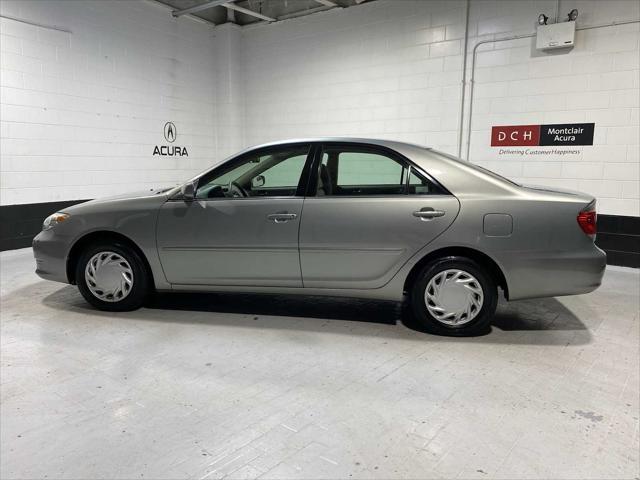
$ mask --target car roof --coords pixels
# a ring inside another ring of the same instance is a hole
[[[418,148],[424,150],[430,150],[431,148],[426,146],[413,143],[382,139],[357,137],[328,136],[326,137],[315,137],[295,138],[269,142],[253,146],[246,150],[252,150],[260,148],[297,143],[351,143],[366,144],[382,146],[394,149],[405,147]]]

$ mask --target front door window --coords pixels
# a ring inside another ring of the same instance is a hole
[[[263,150],[240,157],[237,161],[232,161],[228,167],[214,170],[200,179],[196,193],[196,199],[233,198],[271,197],[292,197],[296,195],[298,187],[309,151],[309,145],[297,145],[273,150]]]

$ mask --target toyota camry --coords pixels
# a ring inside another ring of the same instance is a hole
[[[587,194],[517,184],[476,165],[429,148],[395,141],[339,138],[318,138],[278,142],[249,148],[175,188],[117,196],[76,205],[48,217],[33,243],[38,275],[46,279],[77,285],[84,299],[101,310],[121,311],[139,308],[151,292],[180,291],[230,291],[339,296],[401,301],[406,299],[416,323],[430,332],[448,335],[476,335],[489,327],[501,291],[507,300],[588,293],[600,285],[606,263],[606,254],[594,245],[596,230],[595,198]]]

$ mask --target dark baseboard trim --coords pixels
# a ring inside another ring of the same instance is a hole
[[[33,239],[41,230],[43,220],[49,215],[75,204],[82,203],[89,200],[73,200],[67,201],[17,205],[0,206],[0,251],[30,247]],[[607,252],[607,264],[640,268],[640,217],[608,215],[598,215],[598,233],[596,239],[596,244]]]
[[[67,201],[14,205],[0,206],[0,251],[30,247],[32,243],[33,238],[41,231],[43,220],[51,214],[73,205],[85,202],[88,200],[72,200]]]
[[[607,264],[612,265],[628,267],[636,268],[640,268],[640,254],[631,252],[623,252],[611,250],[606,251],[607,255]]]
[[[596,244],[607,253],[607,263],[613,265],[640,268],[640,217],[610,215],[598,214],[598,232],[596,238]]]

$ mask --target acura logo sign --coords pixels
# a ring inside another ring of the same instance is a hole
[[[167,141],[167,142],[172,143],[175,141],[177,132],[175,126],[173,122],[167,122],[164,127],[164,136]]]
[[[166,156],[188,156],[187,148],[185,147],[170,145],[156,145],[153,152],[153,155]],[[177,130],[175,124],[169,121],[165,123],[163,131],[165,140],[169,143],[175,142],[177,135]]]

